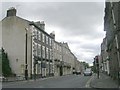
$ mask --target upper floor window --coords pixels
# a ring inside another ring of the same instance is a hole
[[[60,45],[59,48],[60,50],[59,50],[61,53],[61,48],[62,49]]]
[[[53,44],[54,46],[54,50],[55,48],[55,43]]]
[[[52,50],[50,48],[50,59],[52,59]]]
[[[58,44],[56,44],[56,48],[58,51]]]
[[[33,45],[33,51],[35,56],[37,56],[37,43],[34,42]]]
[[[49,51],[47,47],[46,49],[46,57],[48,60],[49,56]]]
[[[38,44],[38,56],[41,57],[41,46],[42,45]]]
[[[48,38],[50,37],[46,36],[46,44],[48,44]]]
[[[45,46],[42,46],[42,57],[45,58]]]
[[[42,41],[45,42],[45,36],[46,35],[42,34]]]
[[[52,41],[50,37],[49,40],[50,46],[52,46]]]
[[[41,33],[42,32],[38,31],[38,40],[41,40]]]
[[[37,29],[34,29],[33,34],[34,38],[37,39]]]

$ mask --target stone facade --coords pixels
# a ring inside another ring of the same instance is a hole
[[[53,37],[48,34],[45,32],[43,27],[41,28],[40,22],[36,24],[37,23],[32,22],[31,24],[30,22],[30,28],[32,32],[32,47],[33,45],[32,49],[32,53],[33,51],[32,56],[33,61],[32,64],[33,69],[32,72],[33,76],[35,72],[38,76],[46,77],[47,76],[53,76],[53,52],[52,48],[53,44],[52,46],[53,42]]]
[[[54,50],[54,75],[57,76],[61,76],[63,74],[62,65],[62,44],[56,41],[54,41],[54,48],[53,46]]]
[[[77,60],[75,60],[75,72],[79,72],[83,73],[84,69],[83,68],[82,63]]]
[[[104,25],[104,29],[106,32],[107,48],[108,57],[109,61],[108,64],[109,62],[109,72],[110,76],[114,78],[115,79],[116,79],[120,76],[118,74],[120,71],[120,48],[119,50],[120,44],[120,2],[106,2],[105,5],[105,10]]]
[[[29,70],[28,71],[28,77],[32,77],[35,75],[38,77],[44,77],[53,75],[53,52],[52,47],[53,41],[53,37],[48,34],[44,31],[44,23],[42,22],[31,22],[27,20],[21,18],[17,16],[12,16],[8,14],[7,13],[7,17],[5,17],[2,21],[2,46],[8,54],[9,60],[10,60],[10,64],[12,69],[12,72],[16,74],[17,75],[24,75],[25,73],[25,69]],[[27,58],[27,65],[26,64],[26,56]],[[27,43],[26,41],[27,38]],[[27,33],[27,37],[26,35]],[[26,48],[27,46],[27,50]],[[26,69],[26,65],[27,67]]]
[[[109,58],[107,50],[107,41],[106,36],[103,40],[102,44],[101,45],[101,70],[109,75],[110,74],[109,71]]]
[[[55,68],[54,72],[55,76],[58,76],[72,74],[73,72],[73,67],[75,70],[75,62],[77,59],[74,55],[69,48],[69,47],[67,43],[56,42],[55,40],[54,45],[54,64]]]
[[[72,74],[72,70],[75,66],[74,65],[74,61],[75,57],[74,56],[71,52],[67,43],[62,43],[63,57],[63,64],[64,62],[63,67],[64,67],[63,70],[63,75],[70,74]]]

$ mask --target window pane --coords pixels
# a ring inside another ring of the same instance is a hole
[[[39,43],[38,48],[38,56],[41,57],[41,45]]]
[[[42,55],[44,59],[45,57],[45,46],[43,46],[42,49]]]
[[[38,40],[41,40],[41,32],[39,30],[38,35]]]
[[[44,34],[42,34],[43,42],[45,41],[45,37]]]

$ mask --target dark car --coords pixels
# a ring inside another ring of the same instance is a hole
[[[80,75],[81,73],[82,72],[78,71],[77,70],[76,75]]]
[[[73,74],[76,74],[75,70],[73,70]]]

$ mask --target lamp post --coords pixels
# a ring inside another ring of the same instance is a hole
[[[99,60],[97,55],[95,58],[96,64],[97,74],[98,80],[99,78]]]
[[[29,79],[28,78],[28,74],[27,63],[27,33],[28,29],[26,28],[25,27],[26,33],[25,37],[26,35],[25,47],[25,80]]]

